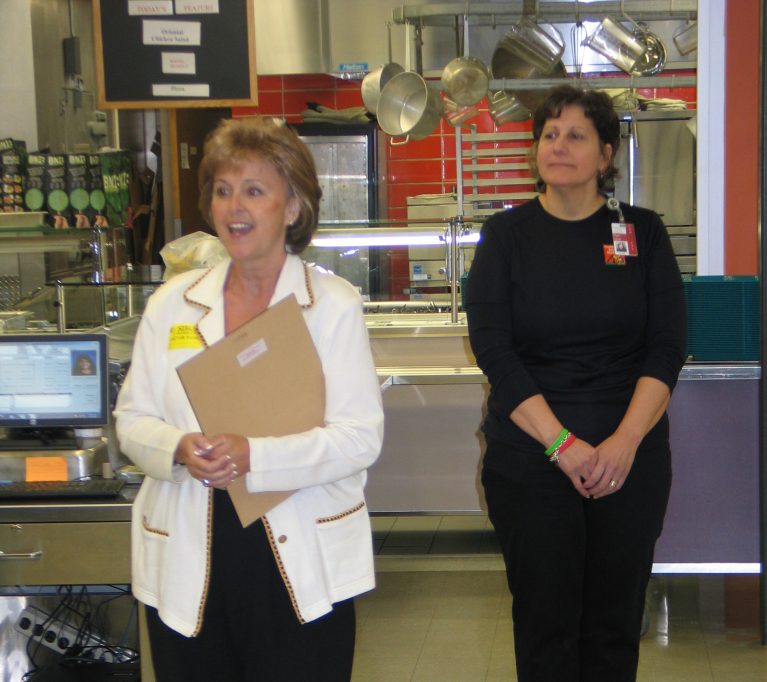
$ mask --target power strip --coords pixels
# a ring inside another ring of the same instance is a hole
[[[64,653],[78,641],[79,628],[57,618],[52,618],[51,615],[34,606],[28,606],[21,613],[15,625],[16,630],[47,647],[59,653]],[[94,635],[90,634],[84,642],[81,634],[79,644],[84,647],[106,646],[105,641]]]

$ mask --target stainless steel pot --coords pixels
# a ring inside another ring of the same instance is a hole
[[[389,142],[393,145],[404,144],[409,140],[418,140],[426,137],[438,126],[441,117],[442,109],[439,93],[436,88],[432,88],[417,72],[406,71],[392,77],[383,88],[378,102],[377,117],[381,129],[387,134],[393,137],[405,137],[402,142]]]
[[[483,62],[475,57],[467,56],[461,56],[450,61],[443,70],[441,77],[442,87],[451,101],[460,106],[472,106],[480,102],[487,93],[489,81],[489,71]]]
[[[553,67],[547,71],[543,71],[523,59],[515,52],[508,49],[508,45],[502,40],[497,46],[492,56],[491,69],[493,77],[497,79],[536,79],[540,78],[565,79],[567,70],[561,60],[555,63]],[[505,88],[507,92],[533,113],[546,97],[547,92],[543,90],[516,90],[512,88]]]
[[[564,53],[565,42],[561,34],[553,24],[549,25],[550,31],[546,31],[536,22],[535,18],[529,15],[523,15],[519,21],[513,25],[501,41],[505,49],[514,54],[522,61],[537,69],[540,74],[547,74],[554,69]]]
[[[402,66],[396,63],[390,62],[370,72],[363,78],[361,88],[361,94],[365,108],[372,114],[376,115],[381,92],[388,81],[394,76],[405,71]]]

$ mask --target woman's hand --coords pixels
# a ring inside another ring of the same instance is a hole
[[[191,476],[200,481],[207,487],[226,488],[234,479],[250,470],[249,459],[249,445],[247,439],[241,436],[229,434],[222,434],[209,439],[200,433],[187,433],[179,441],[174,457],[175,462],[186,466]]]
[[[590,475],[584,482],[584,486],[592,498],[597,499],[616,492],[621,489],[629,474],[633,463],[638,445],[635,440],[624,434],[619,429],[596,447],[596,463]]]
[[[559,467],[571,481],[573,485],[580,494],[585,497],[589,497],[592,495],[585,486],[583,482],[590,477],[596,463],[597,455],[595,448],[585,441],[577,439],[559,456]]]

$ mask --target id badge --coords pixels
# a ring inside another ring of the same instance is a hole
[[[614,254],[619,255],[633,257],[637,256],[638,252],[634,224],[621,221],[611,223]]]

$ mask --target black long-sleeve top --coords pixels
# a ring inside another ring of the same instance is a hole
[[[613,432],[624,413],[640,376],[654,377],[673,389],[685,358],[686,318],[682,282],[666,229],[658,215],[649,210],[620,204],[626,221],[635,224],[638,255],[625,257],[625,264],[607,264],[604,245],[613,245],[611,223],[618,220],[617,213],[604,206],[585,220],[565,221],[548,214],[537,199],[519,207],[493,215],[483,226],[465,291],[470,342],[477,361],[490,383],[488,411],[483,427],[487,436],[523,450],[539,453],[542,447],[511,422],[509,415],[523,400],[541,393],[566,427],[595,445]]]

